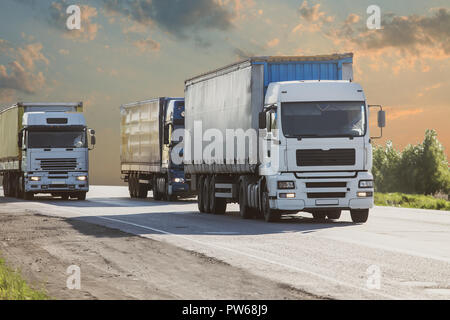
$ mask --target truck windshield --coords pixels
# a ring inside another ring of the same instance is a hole
[[[282,103],[281,107],[283,132],[286,137],[356,137],[364,136],[366,131],[366,121],[365,102],[296,102]]]
[[[28,147],[31,148],[87,148],[86,133],[83,131],[29,131],[28,134]]]

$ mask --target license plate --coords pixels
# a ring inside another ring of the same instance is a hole
[[[60,180],[58,181],[52,181],[51,184],[54,185],[62,185],[66,184],[65,180]]]

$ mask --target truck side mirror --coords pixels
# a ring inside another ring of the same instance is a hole
[[[23,131],[20,131],[18,134],[18,145],[19,149],[22,149],[23,145]]]
[[[367,107],[372,108],[376,108],[380,109],[378,113],[378,126],[381,130],[381,131],[380,135],[375,137],[371,137],[371,139],[379,139],[383,137],[383,129],[386,125],[386,114],[381,105],[370,105]]]
[[[386,115],[385,111],[381,110],[378,113],[378,126],[379,128],[383,128],[386,127]]]
[[[95,135],[92,135],[91,138],[91,145],[94,146],[95,146],[96,142],[96,138]]]
[[[168,145],[170,142],[169,135],[170,125],[168,124],[167,123],[164,127],[164,139],[163,143],[166,145]]]
[[[260,112],[259,115],[259,129],[267,129],[267,123],[266,116],[266,112]]]

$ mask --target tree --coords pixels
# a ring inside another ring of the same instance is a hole
[[[403,152],[399,152],[394,149],[392,142],[388,141],[385,148],[381,147],[375,147],[373,159],[373,172],[375,184],[375,188],[377,192],[396,192],[426,194],[434,194],[438,192],[450,193],[450,171],[444,149],[437,138],[437,133],[433,130],[426,130],[425,137],[423,143],[418,145],[408,145]]]

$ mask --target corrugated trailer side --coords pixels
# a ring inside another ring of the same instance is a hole
[[[160,172],[161,168],[161,134],[162,130],[161,126],[160,115],[163,111],[163,99],[153,99],[146,101],[138,102],[121,106],[121,160],[122,172],[134,171],[153,172]]]
[[[18,134],[22,128],[22,119],[24,111],[23,107],[16,105],[0,112],[0,171],[15,170],[19,170],[20,168],[21,153],[18,146]]]
[[[194,134],[199,131],[200,122],[203,134],[206,130],[219,130],[225,139],[227,129],[235,130],[242,128],[244,132],[250,129],[258,130],[258,114],[263,110],[265,93],[269,84],[273,82],[301,80],[353,80],[352,64],[353,54],[341,54],[314,56],[256,57],[209,72],[185,81],[186,115],[186,129],[191,139],[186,142],[186,150],[185,169],[187,173],[195,174],[214,173],[253,173],[257,167],[258,158],[255,165],[251,158],[248,139],[244,156],[239,158],[235,142],[235,151],[227,155],[224,144],[224,150],[211,156],[202,152],[211,143]],[[193,129],[197,122],[197,130]],[[252,150],[258,154],[258,150]],[[257,145],[257,140],[253,144]]]

